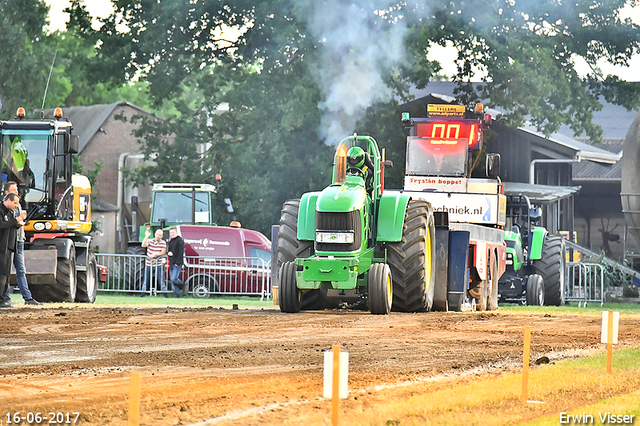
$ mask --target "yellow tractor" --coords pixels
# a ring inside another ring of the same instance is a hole
[[[78,152],[78,136],[72,134],[72,123],[63,117],[61,108],[56,108],[52,119],[26,120],[24,108],[19,108],[15,120],[0,121],[0,155],[2,159],[2,182],[13,181],[18,184],[22,207],[27,213],[26,224],[25,259],[28,283],[34,298],[46,302],[94,302],[98,287],[99,269],[91,245],[91,186],[87,177],[73,174],[72,165],[72,155]]]

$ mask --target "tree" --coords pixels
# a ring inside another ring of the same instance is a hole
[[[585,132],[595,141],[601,140],[602,130],[591,123],[593,112],[601,109],[600,98],[631,109],[639,106],[640,86],[620,81],[617,77],[603,76],[598,66],[599,61],[628,66],[631,55],[640,53],[640,27],[629,20],[620,18],[620,11],[626,4],[637,5],[635,0],[607,0],[596,3],[586,0],[567,2],[550,1],[528,2],[497,1],[493,3],[454,0],[446,3],[425,22],[414,23],[411,40],[415,50],[426,49],[432,41],[443,45],[449,42],[458,49],[457,67],[458,71],[454,78],[459,84],[458,97],[468,105],[479,99],[488,99],[492,105],[507,110],[504,119],[511,125],[521,125],[526,117],[547,135],[557,131],[561,124],[568,124],[578,134]],[[575,65],[577,58],[582,58],[592,70],[586,77],[579,77]],[[477,90],[467,83],[475,76],[481,76],[486,84]],[[425,84],[414,72],[410,79]]]
[[[224,172],[225,188],[239,204],[243,223],[263,230],[277,219],[277,211],[284,199],[301,195],[304,191],[320,189],[328,184],[333,149],[327,145],[355,130],[373,135],[390,148],[389,156],[403,164],[404,141],[397,116],[398,104],[410,100],[408,85],[422,88],[441,70],[438,64],[426,59],[431,43],[452,44],[458,51],[457,65],[458,101],[470,105],[481,98],[505,110],[504,120],[518,126],[526,117],[548,135],[563,123],[598,140],[601,131],[591,123],[592,113],[600,107],[599,97],[630,107],[638,107],[638,87],[601,75],[596,65],[600,59],[623,65],[640,49],[639,26],[621,19],[619,13],[626,0],[560,2],[547,0],[541,2],[483,1],[413,2],[328,0],[324,2],[287,0],[194,2],[185,0],[117,0],[115,12],[97,32],[86,31],[86,37],[98,47],[93,67],[99,78],[122,83],[134,77],[146,80],[155,106],[171,101],[177,113],[164,128],[141,137],[146,154],[160,154],[162,165],[141,171],[142,179],[166,178],[168,169],[178,178],[208,180],[218,171]],[[593,68],[589,75],[581,78],[575,70],[574,58],[581,57]],[[192,155],[198,145],[209,147],[201,157]],[[401,179],[401,168],[390,171],[393,181]],[[181,142],[178,146],[169,146],[171,133]],[[485,82],[478,88],[468,83],[475,78]],[[218,108],[225,102],[229,107],[224,112]],[[234,38],[227,36],[235,28]]]
[[[53,52],[48,52],[45,45],[46,37],[42,30],[46,23],[47,7],[39,0],[0,0],[0,25],[2,29],[0,33],[0,43],[3,47],[3,53],[0,57],[0,99],[2,106],[0,117],[7,119],[13,117],[18,106],[24,106],[28,111],[40,107],[44,95],[49,67],[53,58]]]
[[[115,82],[108,79],[96,79],[94,74],[95,52],[93,41],[89,36],[92,32],[90,28],[91,18],[79,0],[73,0],[73,4],[69,11],[73,11],[69,24],[69,31],[46,33],[44,29],[47,23],[48,6],[42,0],[0,0],[0,23],[2,27],[0,38],[3,48],[3,53],[0,57],[0,100],[2,107],[0,119],[12,119],[18,106],[24,107],[29,116],[38,115],[33,111],[60,106],[89,105],[99,103],[109,103],[125,99],[144,108],[150,106],[146,82],[130,83]]]
[[[135,183],[172,180],[215,183],[214,176],[220,172],[224,178],[224,195],[232,198],[243,224],[267,233],[270,225],[278,221],[280,207],[285,199],[328,185],[334,149],[324,144],[317,136],[319,91],[309,73],[301,52],[314,51],[305,45],[304,35],[295,31],[295,23],[280,12],[274,13],[274,8],[289,7],[288,3],[275,5],[258,2],[236,2],[225,6],[199,3],[187,9],[180,9],[177,1],[148,4],[149,10],[132,12],[136,21],[126,21],[132,28],[142,28],[141,23],[156,16],[158,24],[151,32],[134,30],[136,41],[131,48],[132,61],[124,73],[111,72],[114,78],[127,79],[127,73],[149,72],[143,76],[150,85],[150,91],[158,105],[170,96],[178,114],[164,122],[146,122],[138,133],[145,153],[156,158],[156,166],[139,168],[128,176]],[[111,29],[122,23],[111,17],[100,32],[102,49],[96,58],[111,57],[125,45],[119,37],[111,38]],[[232,43],[209,29],[236,26],[252,21],[252,29]],[[204,32],[210,39],[198,39],[197,44],[203,48],[195,55],[191,37],[197,37]],[[197,16],[198,30],[177,26],[177,22],[188,22]],[[130,3],[120,2],[121,16],[129,16]],[[198,93],[197,99],[185,100],[185,93]],[[149,61],[151,52],[158,52],[153,64],[162,63],[156,67]],[[167,45],[167,40],[181,39],[184,44]],[[197,154],[198,147],[208,147],[202,156]],[[167,34],[164,41],[157,41],[158,34]],[[230,106],[226,112],[219,109],[221,104]]]

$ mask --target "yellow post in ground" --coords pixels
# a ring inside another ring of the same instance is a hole
[[[526,325],[525,330],[524,342],[523,361],[522,386],[522,402],[526,403],[528,399],[528,381],[529,369],[530,347],[531,327]]]
[[[610,374],[612,373],[612,356],[613,334],[613,329],[614,313],[611,309],[608,312],[608,324],[607,347],[607,373]]]
[[[131,377],[130,402],[129,407],[129,411],[128,426],[139,426],[140,420],[141,387],[141,372],[133,371]]]
[[[333,370],[332,393],[332,426],[338,426],[339,422],[339,375],[340,353],[341,349],[340,345],[333,345],[332,349],[333,351]]]

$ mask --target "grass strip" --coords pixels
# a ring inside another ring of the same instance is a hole
[[[166,298],[162,296],[152,296],[142,297],[131,295],[125,295],[113,293],[106,294],[99,293],[94,304],[78,303],[46,303],[43,307],[52,308],[60,307],[89,308],[163,308],[167,307],[178,308],[197,308],[234,309],[234,304],[239,309],[278,309],[278,306],[274,306],[272,299],[266,299],[261,300],[260,297],[242,296],[232,297],[228,296],[203,298],[190,296],[177,298],[170,297]]]
[[[601,424],[598,414],[633,415],[638,411],[637,397],[640,386],[640,347],[614,351],[613,374],[606,374],[606,354],[602,353],[576,360],[569,360],[538,367],[530,372],[529,383],[529,403],[524,404],[520,401],[522,376],[518,373],[484,374],[471,377],[465,377],[445,383],[418,384],[408,389],[398,389],[371,396],[378,401],[367,403],[367,410],[353,403],[343,414],[344,424],[368,426],[457,425],[512,425],[518,424],[544,425],[561,425],[561,413],[590,414],[594,417],[595,424]]]

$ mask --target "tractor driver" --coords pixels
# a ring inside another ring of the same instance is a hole
[[[356,168],[362,171],[364,175],[366,191],[371,195],[373,188],[373,180],[374,166],[370,157],[370,155],[361,148],[356,146],[349,149],[347,153],[347,162],[349,168]]]
[[[3,161],[3,171],[9,179],[18,181],[28,187],[32,187],[34,180],[33,172],[30,168],[27,149],[22,142],[20,137],[16,135],[11,144],[9,155]]]

